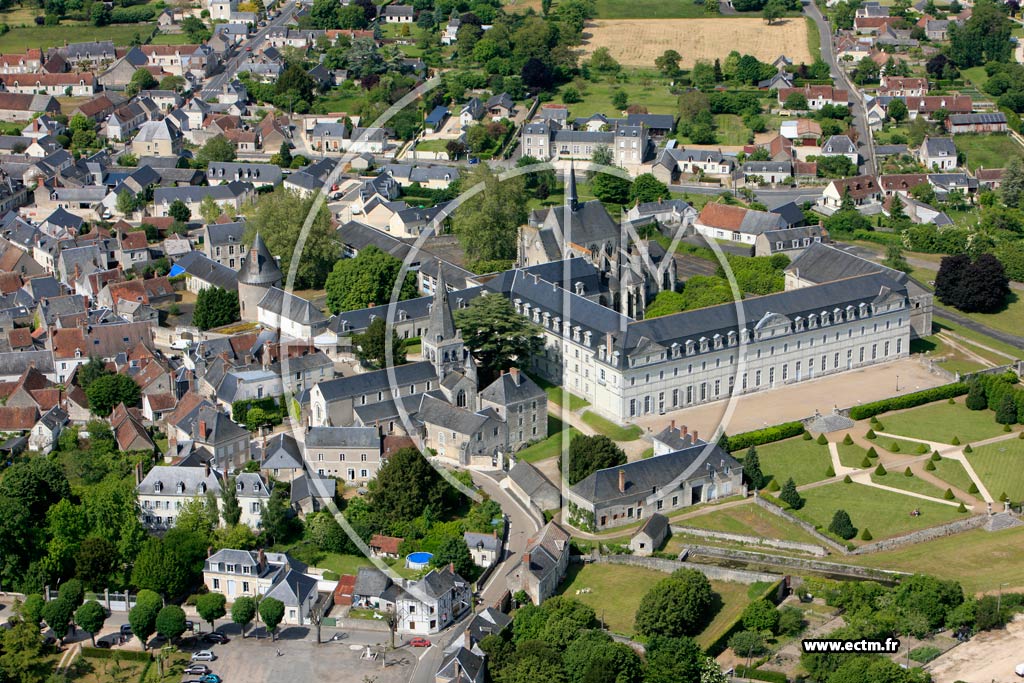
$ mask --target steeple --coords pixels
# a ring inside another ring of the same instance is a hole
[[[259,233],[257,232],[248,255],[238,273],[238,282],[245,284],[267,287],[278,286],[283,278],[283,274]]]
[[[434,342],[451,339],[456,336],[452,312],[450,306],[447,287],[442,266],[438,261],[438,274],[427,332],[429,339]]]
[[[570,165],[568,185],[566,195],[570,210],[574,212],[578,209],[578,198],[574,165],[573,161],[570,159]]]

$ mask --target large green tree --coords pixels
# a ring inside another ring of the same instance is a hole
[[[388,326],[383,317],[378,317],[372,321],[365,332],[353,336],[352,341],[359,359],[364,363],[377,368],[406,364],[406,355],[405,340],[398,336],[397,330],[391,327],[392,354],[388,356],[386,343]]]
[[[193,314],[193,323],[201,330],[206,330],[237,322],[240,318],[240,306],[237,292],[223,289],[219,287],[208,287],[201,290],[197,296]]]
[[[104,607],[94,600],[87,601],[75,611],[74,618],[76,624],[90,634],[91,641],[94,647],[96,646],[95,636],[102,628],[107,616]]]
[[[227,526],[232,527],[238,524],[240,520],[242,512],[237,496],[235,482],[233,479],[222,489],[222,499],[221,514]]]
[[[327,308],[333,313],[361,309],[371,305],[380,306],[390,302],[402,268],[402,261],[372,245],[361,250],[355,258],[337,260],[326,281]],[[415,298],[418,294],[415,273],[407,269],[398,293],[398,300]]]
[[[259,604],[258,611],[273,639],[277,628],[284,616],[284,605],[280,600],[270,597],[262,600]]]
[[[370,502],[373,509],[386,523],[398,523],[407,522],[420,516],[428,506],[436,515],[450,509],[451,502],[457,494],[417,450],[413,448],[403,448],[392,454],[379,470],[376,478],[370,485]]]
[[[196,608],[198,613],[201,618],[209,623],[212,631],[215,627],[215,620],[222,618],[226,615],[226,599],[224,595],[219,593],[207,593],[198,597],[196,601]]]
[[[292,191],[279,187],[272,192],[262,195],[254,207],[250,208],[244,241],[252,245],[255,234],[259,232],[271,253],[279,257],[281,270],[287,276],[293,260],[303,224],[312,210],[315,197],[304,198]],[[325,204],[320,206],[310,225],[310,229],[306,237],[296,273],[295,286],[300,289],[323,287],[326,280],[339,255],[339,243],[330,219],[330,214]]]
[[[987,62],[1006,62],[1011,60],[1013,48],[1010,40],[1013,24],[1007,16],[1005,5],[989,0],[979,0],[973,7],[972,14],[963,25],[950,24],[948,57],[960,69],[983,65]]]
[[[643,597],[635,615],[635,627],[638,632],[648,637],[657,636],[676,637],[694,635],[711,617],[711,610],[715,603],[716,597],[707,578],[698,571],[687,569],[678,569],[668,578],[660,580]]]
[[[638,176],[631,185],[629,193],[629,201],[645,203],[670,199],[671,196],[667,186],[652,174],[645,173]]]
[[[232,162],[236,157],[234,145],[223,136],[218,134],[206,142],[195,154],[195,166],[199,168],[206,168],[210,162]]]
[[[602,435],[591,436],[582,434],[575,434],[570,442],[569,451],[569,469],[565,476],[568,485],[572,486],[598,470],[622,465],[627,462],[626,455],[616,443],[606,436]]]
[[[52,661],[44,656],[43,643],[37,627],[27,622],[16,622],[8,629],[2,631],[2,647],[0,647],[0,674],[13,683],[42,683],[47,680],[52,668]]]
[[[542,329],[516,312],[511,302],[503,296],[485,294],[474,299],[464,308],[455,311],[455,323],[461,333],[467,347],[480,364],[484,374],[490,377],[517,365],[525,366],[533,356],[543,352]]]
[[[469,200],[462,203],[455,211],[452,221],[453,230],[470,261],[504,259],[515,259],[518,228],[527,221],[527,199],[524,181],[521,176],[501,181],[486,164],[480,163],[466,179],[463,186],[469,190],[482,183],[483,189]]]
[[[55,637],[62,641],[67,634],[74,615],[75,606],[71,601],[66,598],[57,598],[46,603],[43,608],[42,613],[43,618],[52,631]]]
[[[247,596],[243,596],[236,599],[232,605],[231,610],[231,616],[232,622],[239,626],[243,638],[246,637],[245,633],[248,626],[256,616],[256,601],[252,598]]]
[[[168,215],[178,222],[185,223],[189,221],[191,217],[191,211],[187,205],[180,199],[175,199],[168,209]]]
[[[126,375],[114,374],[108,374],[97,379],[91,383],[86,391],[91,412],[96,415],[103,417],[107,417],[118,404],[123,403],[128,407],[134,407],[139,403],[141,391],[138,385],[132,378]]]
[[[639,683],[643,679],[642,662],[639,656],[627,644],[614,642],[609,634],[596,630],[583,631],[565,650],[563,660],[569,683],[611,682],[618,683]]]
[[[473,580],[477,576],[478,571],[465,540],[458,536],[451,536],[446,539],[434,555],[431,561],[433,567],[445,567],[452,563],[457,574],[468,580]]]
[[[158,612],[156,620],[156,629],[158,634],[169,641],[173,641],[182,635],[186,629],[186,616],[184,611],[180,606],[171,604],[164,607]]]
[[[700,672],[704,657],[696,643],[688,637],[672,638],[655,635],[648,640],[646,648],[646,660],[644,670],[644,683],[678,683],[682,681],[701,681]]]

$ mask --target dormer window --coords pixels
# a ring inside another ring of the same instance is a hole
[[[800,316],[796,316],[794,319],[794,331],[802,331],[804,328],[804,318]]]
[[[207,486],[205,482],[199,484],[198,489],[199,493],[204,494],[205,494],[207,490]]]
[[[236,491],[241,492],[244,490],[244,486],[243,482],[239,481],[236,484]]]
[[[176,486],[176,490],[178,494],[183,494],[185,490],[185,486],[183,482],[178,482]]]
[[[591,344],[592,337],[592,333],[591,331],[588,331],[584,332],[584,344],[589,347]]]
[[[715,349],[721,349],[723,346],[723,336],[717,333],[713,337],[713,344]]]
[[[701,337],[699,341],[700,345],[700,352],[704,352],[708,351],[709,347],[709,340],[705,337]]]
[[[868,316],[869,312],[867,304],[863,303],[859,303],[859,317],[863,318]]]
[[[692,340],[687,340],[685,343],[686,355],[692,355],[695,351],[695,342]]]
[[[728,346],[732,346],[736,345],[737,341],[737,336],[735,331],[731,330],[727,333],[727,342]]]
[[[808,317],[808,329],[816,329],[818,322],[817,315],[812,313]]]
[[[158,481],[154,483],[154,493],[158,493],[162,492],[163,486],[162,482]]]
[[[824,326],[828,325],[830,320],[828,311],[822,311],[819,320],[821,325]]]

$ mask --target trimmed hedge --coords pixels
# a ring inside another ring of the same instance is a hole
[[[152,660],[151,653],[132,650],[116,649],[118,650],[87,647],[83,647],[81,650],[81,656],[99,659],[111,659],[116,655],[120,660],[127,661],[132,661],[147,662]]]
[[[784,673],[772,671],[761,670],[753,668],[749,668],[744,665],[736,665],[734,674],[738,677],[762,681],[766,681],[770,683],[788,683],[788,678]]]
[[[874,416],[885,412],[909,408],[966,394],[968,390],[967,384],[963,382],[957,382],[938,387],[855,406],[850,409],[850,419],[859,420]]]
[[[802,435],[805,431],[802,422],[794,421],[768,427],[739,434],[726,438],[726,450],[730,452],[747,449],[751,446],[761,445]]]

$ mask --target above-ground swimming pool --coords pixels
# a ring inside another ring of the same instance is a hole
[[[408,555],[406,561],[406,567],[412,569],[423,569],[428,566],[432,558],[432,553],[420,551],[422,552],[415,552]]]

